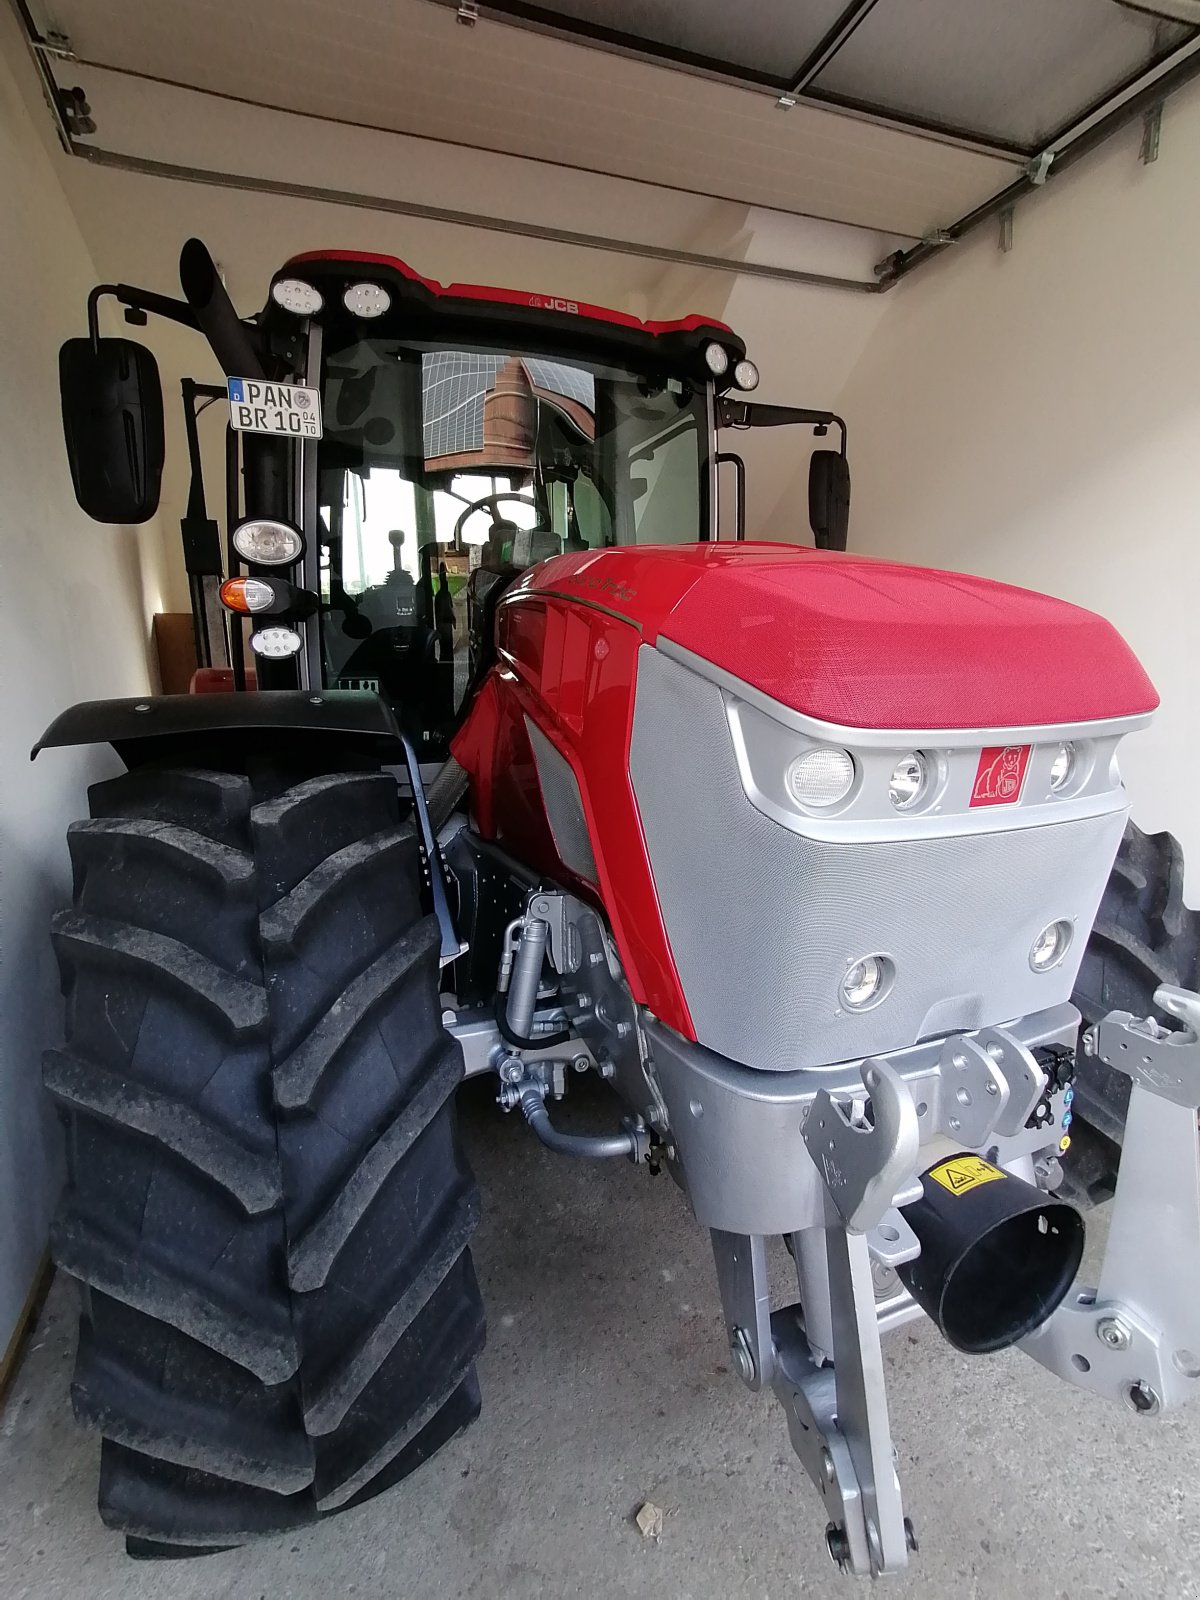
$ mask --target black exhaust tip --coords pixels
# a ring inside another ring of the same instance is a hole
[[[180,284],[184,297],[195,314],[197,323],[226,374],[233,377],[263,378],[264,370],[258,347],[248,328],[238,317],[208,249],[200,239],[190,237],[181,248],[179,267]]]
[[[206,308],[212,301],[214,288],[220,281],[212,256],[202,241],[194,237],[188,239],[181,248],[179,263],[179,278],[184,297],[193,308],[198,310]]]
[[[965,1353],[987,1353],[1007,1348],[1041,1325],[1061,1303],[1075,1279],[1083,1253],[1085,1230],[1080,1212],[976,1155],[963,1152],[935,1163],[922,1177],[922,1198],[903,1210],[921,1244],[921,1256],[897,1269],[902,1282],[952,1345]]]

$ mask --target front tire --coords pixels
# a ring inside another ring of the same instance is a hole
[[[479,1412],[474,1362],[484,1340],[483,1310],[467,1246],[478,1217],[478,1193],[457,1141],[452,1095],[462,1075],[461,1051],[440,1025],[437,922],[421,913],[419,851],[410,825],[401,823],[395,781],[377,769],[329,772],[264,761],[256,767],[141,767],[90,790],[91,818],[70,829],[75,904],[55,919],[53,936],[69,1005],[66,1048],[46,1054],[45,1083],[66,1117],[69,1183],[53,1228],[54,1258],[83,1284],[83,1310],[72,1396],[77,1416],[103,1434],[99,1512],[142,1555],[225,1546],[294,1528],[366,1499],[405,1476]]]
[[[1171,833],[1146,834],[1130,821],[1126,830],[1088,943],[1072,997],[1087,1027],[1114,1009],[1168,1021],[1155,1007],[1154,992],[1163,983],[1194,990],[1200,989],[1200,914],[1184,905],[1184,852]],[[1129,1102],[1130,1078],[1116,1070],[1079,1053],[1071,1148],[1065,1165],[1070,1195],[1087,1204],[1108,1198],[1115,1189],[1123,1131]]]

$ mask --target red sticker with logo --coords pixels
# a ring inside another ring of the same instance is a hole
[[[1031,753],[1031,745],[984,748],[981,752],[970,800],[970,807],[1012,804],[1019,800]]]

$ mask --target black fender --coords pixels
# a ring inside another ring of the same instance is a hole
[[[392,761],[403,761],[399,730],[389,706],[375,693],[349,690],[262,690],[251,692],[165,695],[80,702],[62,713],[53,721],[30,752],[33,760],[43,749],[107,742],[129,766],[171,754],[205,734],[323,734],[368,743],[374,752]]]

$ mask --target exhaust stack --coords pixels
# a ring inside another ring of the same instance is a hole
[[[182,292],[195,314],[199,325],[227,376],[262,379],[265,375],[262,363],[248,330],[238,317],[208,249],[199,239],[191,238],[183,246],[180,254],[179,273]]]

